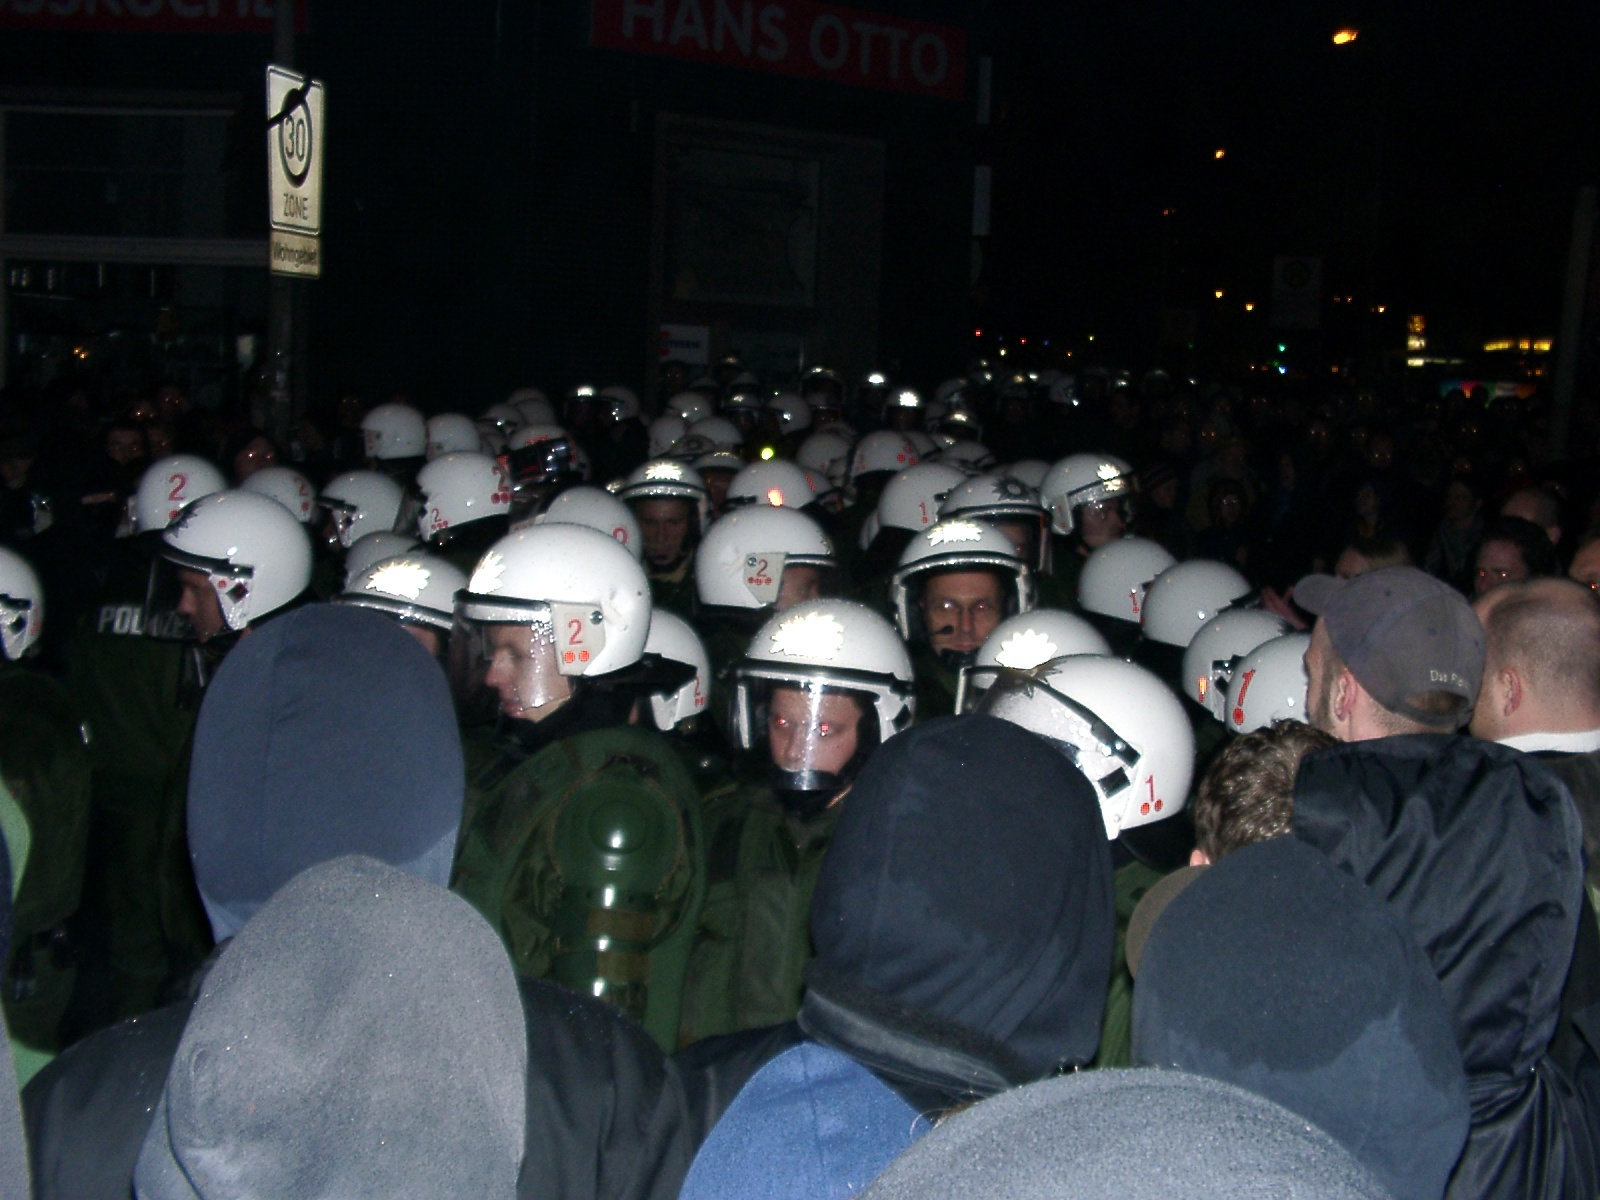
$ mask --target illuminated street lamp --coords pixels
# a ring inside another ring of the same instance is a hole
[[[1337,30],[1332,36],[1333,44],[1337,46],[1347,45],[1356,41],[1359,36],[1359,30],[1347,27]]]

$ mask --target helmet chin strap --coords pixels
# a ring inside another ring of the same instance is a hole
[[[772,775],[774,790],[781,806],[790,814],[803,821],[808,821],[820,815],[848,786],[846,779],[838,773],[806,769],[793,771],[774,766]]]

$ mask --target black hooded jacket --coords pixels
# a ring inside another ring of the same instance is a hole
[[[1600,1132],[1572,1080],[1550,1056],[1581,914],[1583,878],[1580,823],[1567,790],[1544,766],[1517,751],[1462,736],[1410,735],[1344,745],[1307,756],[1297,774],[1293,835],[1319,848],[1395,907],[1430,960],[1442,987],[1467,1076],[1472,1118],[1467,1144],[1446,1194],[1454,1198],[1594,1196]]]

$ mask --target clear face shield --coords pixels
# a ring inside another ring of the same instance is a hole
[[[0,646],[6,659],[16,661],[23,656],[23,645],[27,636],[33,608],[33,600],[0,593]]]
[[[736,737],[742,749],[766,748],[773,784],[783,807],[803,819],[818,815],[846,790],[862,760],[877,741],[870,696],[812,680],[752,678],[736,675],[733,700]]]
[[[835,597],[839,594],[839,579],[837,565],[829,560],[804,556],[787,556],[780,552],[765,553],[755,552],[746,556],[743,566],[743,580],[746,588],[759,603],[780,612],[806,600]]]
[[[322,528],[321,540],[324,547],[337,553],[347,549],[355,539],[354,528],[360,511],[353,505],[334,499],[320,499],[315,503],[326,512],[326,520]]]
[[[464,717],[486,719],[496,712],[508,718],[537,722],[556,712],[574,693],[571,675],[579,672],[564,670],[549,609],[514,623],[479,621],[457,617],[449,644],[449,673],[453,693]]]
[[[144,634],[162,639],[206,642],[244,627],[241,608],[250,593],[253,576],[252,569],[176,553],[170,549],[152,559],[143,615]]]
[[[573,478],[574,471],[571,444],[565,439],[549,439],[510,450],[505,454],[512,495],[511,507],[513,517],[530,515],[542,510],[561,487]]]
[[[1019,559],[1028,564],[1037,574],[1048,574],[1051,566],[1051,542],[1047,535],[1048,521],[1043,513],[1012,513],[985,518],[985,523],[990,524],[1010,540]]]

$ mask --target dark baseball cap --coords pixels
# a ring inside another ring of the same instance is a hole
[[[1412,566],[1390,566],[1347,579],[1312,574],[1294,586],[1293,602],[1321,617],[1333,648],[1361,685],[1384,708],[1429,725],[1439,725],[1442,715],[1409,703],[1426,692],[1443,692],[1463,698],[1464,704],[1457,717],[1458,726],[1469,718],[1481,684],[1485,650],[1484,630],[1464,597],[1446,583]]]

